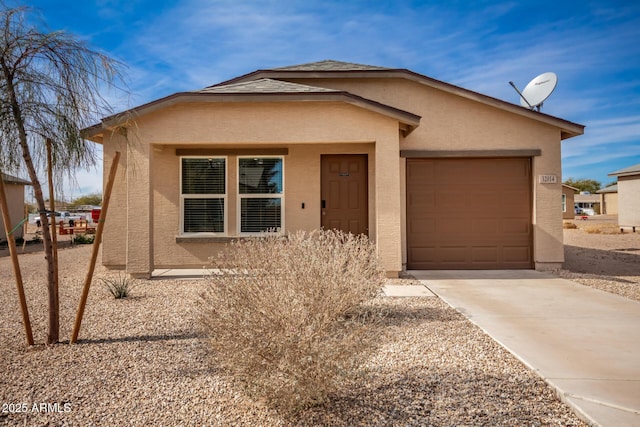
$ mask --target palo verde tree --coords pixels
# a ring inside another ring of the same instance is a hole
[[[570,186],[576,188],[581,191],[585,191],[594,194],[601,188],[601,183],[598,181],[590,179],[577,179],[569,178],[563,183]]]
[[[109,103],[99,94],[106,89],[116,89],[122,77],[122,64],[103,54],[89,48],[87,44],[76,37],[64,32],[45,30],[29,21],[34,11],[25,7],[8,7],[4,2],[0,2],[0,168],[9,170],[25,168],[32,183],[35,198],[41,221],[46,262],[49,300],[48,345],[59,341],[59,319],[54,257],[54,251],[42,188],[38,172],[46,160],[46,140],[50,143],[53,176],[60,177],[66,175],[72,177],[77,168],[95,165],[96,158],[93,146],[82,138],[80,130],[94,124],[99,117],[104,117],[110,110]]]

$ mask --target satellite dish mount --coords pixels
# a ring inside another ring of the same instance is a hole
[[[520,96],[520,102],[523,107],[527,107],[531,110],[536,110],[539,112],[545,100],[551,95],[557,84],[557,75],[552,72],[547,72],[542,74],[541,74],[529,82],[522,92],[516,87],[514,83],[510,81],[509,83],[516,91]]]

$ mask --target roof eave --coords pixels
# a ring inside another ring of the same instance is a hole
[[[295,70],[258,70],[212,86],[213,87],[243,82],[260,78],[283,79],[306,78],[403,78],[432,87],[472,100],[536,120],[560,128],[562,140],[581,135],[584,133],[585,126],[543,113],[534,111],[524,107],[495,98],[457,86],[405,69],[383,69],[379,70],[359,70],[327,71],[315,70],[311,71]]]
[[[101,143],[105,130],[115,130],[130,120],[180,103],[213,102],[217,103],[226,102],[304,102],[312,101],[319,102],[343,102],[396,119],[405,135],[409,133],[419,125],[421,117],[412,113],[342,91],[328,92],[307,92],[301,93],[281,92],[259,93],[216,93],[180,92],[111,116],[104,118],[101,123],[87,128],[82,131],[87,139]]]
[[[630,176],[636,176],[640,175],[640,170],[636,171],[632,171],[616,173],[615,172],[607,174],[609,175],[607,176],[625,177]]]

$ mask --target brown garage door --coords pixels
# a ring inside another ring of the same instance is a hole
[[[532,232],[531,217],[532,207],[530,158],[500,158],[496,159],[407,159],[407,269],[523,269],[532,268]]]

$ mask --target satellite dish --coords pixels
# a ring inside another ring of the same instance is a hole
[[[552,72],[547,72],[539,75],[529,82],[521,93],[512,81],[508,83],[517,91],[520,96],[520,102],[522,106],[530,108],[532,110],[536,109],[539,111],[544,101],[551,95],[557,84],[557,75]]]

